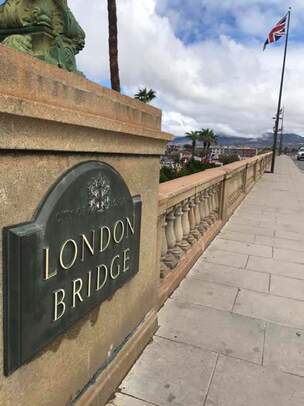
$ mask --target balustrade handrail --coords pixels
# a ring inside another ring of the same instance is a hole
[[[266,157],[272,156],[272,151],[267,153],[263,154],[250,158],[228,164],[221,167],[209,169],[179,178],[165,182],[161,183],[159,189],[159,206],[163,208],[163,202],[179,194],[183,193],[192,188],[202,184],[202,183],[209,182],[213,180],[216,180],[221,177],[223,178],[227,175],[232,174],[238,171],[244,169],[248,165],[252,166]]]
[[[161,279],[166,279],[167,287],[160,295],[160,304],[163,303],[201,253],[223,226],[246,195],[269,166],[271,162],[272,152],[229,164],[219,168],[210,169],[160,184],[159,191],[159,213],[158,230],[160,269]]]

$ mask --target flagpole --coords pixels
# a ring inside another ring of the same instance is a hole
[[[291,7],[290,7],[288,12],[287,19],[287,28],[285,42],[284,58],[283,61],[282,71],[279,96],[278,105],[278,106],[275,123],[274,137],[273,144],[273,151],[271,169],[271,173],[274,173],[276,154],[277,143],[278,133],[279,126],[281,105],[283,88],[285,72],[286,60],[288,44],[289,30],[290,23]]]
[[[284,126],[284,113],[285,115],[284,105],[282,109],[281,126],[280,131],[281,135],[280,133],[279,151],[279,155],[283,154],[282,153],[283,142]]]

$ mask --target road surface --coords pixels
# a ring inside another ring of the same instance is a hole
[[[296,154],[295,154],[291,155],[291,157],[292,159],[299,168],[304,171],[304,160],[298,161],[296,158]]]

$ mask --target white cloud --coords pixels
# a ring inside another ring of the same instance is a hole
[[[247,46],[232,39],[226,34],[214,39],[206,39],[194,44],[184,44],[175,34],[172,19],[157,14],[156,7],[157,0],[117,0],[119,28],[119,51],[121,80],[125,91],[131,95],[141,86],[151,87],[157,91],[158,98],[155,104],[164,110],[163,128],[181,136],[186,131],[203,127],[211,127],[217,131],[233,135],[257,136],[273,128],[272,116],[275,112],[278,94],[283,47],[270,47],[263,53],[262,44],[253,39]],[[108,34],[106,2],[91,0],[89,7],[81,0],[70,0],[70,5],[87,34],[87,47],[78,57],[79,68],[85,72],[88,77],[96,81],[108,79],[108,49],[107,38]],[[284,99],[286,110],[286,131],[304,134],[302,91],[301,87],[304,68],[304,45],[291,43],[288,61]],[[244,9],[244,0],[222,0],[223,7],[231,7],[235,9],[238,27],[245,29],[249,26],[254,27],[253,19],[258,19],[261,14],[259,7],[263,1],[246,1],[246,5],[251,2],[250,12]],[[258,30],[270,30],[274,21],[266,13]],[[278,3],[284,8],[282,0],[273,0],[268,4],[271,16],[271,4]],[[213,10],[217,2],[204,0]],[[295,0],[299,7],[304,8],[300,0]],[[194,1],[199,5],[201,1],[187,0],[190,5]]]

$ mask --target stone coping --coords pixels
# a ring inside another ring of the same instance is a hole
[[[62,123],[69,124],[125,134],[130,134],[165,141],[171,140],[171,135],[161,131],[161,111],[153,107],[92,82],[77,74],[71,73],[57,67],[38,60],[30,56],[4,46],[0,44],[0,113],[4,113]],[[6,145],[0,145],[2,149]]]
[[[263,154],[257,156],[223,166],[224,167],[210,169],[176,179],[160,184],[159,193],[159,204],[160,214],[162,214],[167,208],[176,203],[177,198],[181,201],[194,194],[193,189],[200,191],[214,184],[219,182],[225,178],[229,178],[234,174],[260,161],[265,157],[271,154],[271,152]]]

